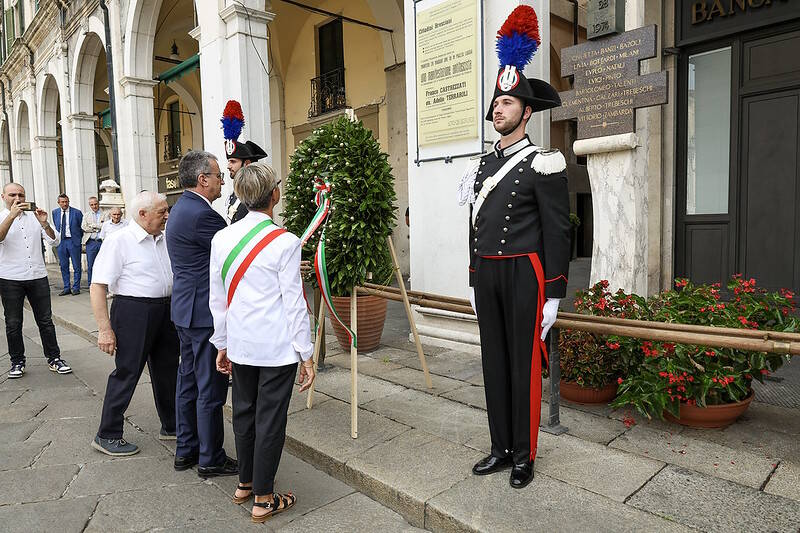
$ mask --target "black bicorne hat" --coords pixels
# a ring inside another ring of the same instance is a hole
[[[228,159],[235,158],[244,161],[257,161],[267,156],[267,154],[262,148],[252,141],[243,142],[230,139],[227,140],[225,145],[226,149],[226,156]]]
[[[536,13],[531,6],[521,5],[515,8],[498,31],[496,47],[501,66],[498,72],[493,94],[485,119],[492,122],[494,100],[500,96],[507,95],[519,98],[527,105],[531,106],[534,112],[560,106],[561,102],[557,90],[544,80],[524,77],[523,70],[538,49],[540,43]]]

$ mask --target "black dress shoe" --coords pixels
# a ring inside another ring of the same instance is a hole
[[[198,464],[198,456],[185,457],[176,455],[174,461],[174,469],[177,471],[183,471],[188,469]]]
[[[57,295],[61,296],[70,295],[71,293],[70,289],[64,289]]]
[[[500,458],[490,455],[481,460],[473,466],[472,472],[476,475],[488,475],[499,471],[512,465],[511,458]]]
[[[226,457],[225,461],[220,465],[204,467],[200,465],[197,469],[199,476],[203,478],[219,476],[235,475],[239,473],[238,466],[238,462],[230,457]]]
[[[528,485],[534,478],[534,465],[533,461],[528,461],[523,463],[513,465],[509,481],[512,488],[521,489]]]
[[[78,295],[82,292],[78,289],[74,290],[72,290],[72,294],[74,295]]]

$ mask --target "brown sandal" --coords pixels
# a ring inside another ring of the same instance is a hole
[[[238,484],[237,487],[238,490],[249,491],[248,495],[241,497],[236,497],[235,494],[232,498],[232,503],[239,505],[244,503],[250,499],[253,495],[253,491],[252,486],[243,486],[242,484]]]
[[[287,492],[286,496],[278,493],[273,493],[273,502],[254,502],[252,506],[263,508],[269,510],[266,514],[257,516],[253,514],[251,516],[253,523],[262,523],[272,516],[280,513],[290,508],[296,503],[297,499],[291,492]]]

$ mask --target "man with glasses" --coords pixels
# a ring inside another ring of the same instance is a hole
[[[179,183],[186,189],[171,210],[166,235],[168,251],[174,276],[171,307],[171,316],[179,336],[181,357],[178,375],[176,398],[177,444],[174,464],[175,470],[185,470],[197,464],[200,477],[238,474],[238,463],[227,456],[223,447],[224,436],[222,408],[227,395],[228,378],[216,371],[216,350],[209,340],[213,331],[213,321],[209,306],[209,267],[211,240],[216,233],[227,226],[225,219],[211,207],[211,202],[220,198],[224,179],[215,156],[209,152],[192,150],[180,160],[178,171]]]

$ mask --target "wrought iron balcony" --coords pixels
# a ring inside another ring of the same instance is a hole
[[[308,112],[309,118],[314,117],[339,109],[346,107],[344,68],[340,68],[330,71],[318,77],[311,79],[311,106]]]
[[[173,134],[168,134],[164,136],[164,145],[163,160],[166,161],[182,158],[181,148],[180,131]]]

